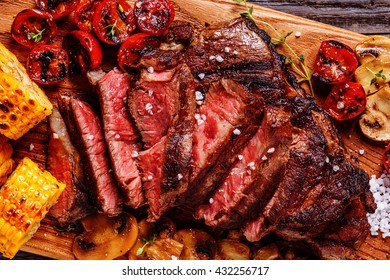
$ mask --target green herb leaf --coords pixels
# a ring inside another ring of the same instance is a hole
[[[372,80],[371,78],[370,85],[371,85],[375,83],[376,83],[377,79],[375,76]]]
[[[43,36],[43,31],[44,33],[45,29],[44,27],[42,30],[38,30],[36,27],[34,27],[37,32],[36,33],[32,32],[28,33],[28,37],[29,39],[33,39],[35,43],[37,43],[41,40]]]
[[[300,62],[303,62],[301,63],[305,62],[305,58],[303,54],[299,55],[299,58],[298,58]]]
[[[137,249],[136,254],[136,256],[138,256],[142,254],[144,250],[145,246],[145,245]]]
[[[121,30],[119,29],[117,25],[117,21],[116,20],[114,24],[110,24],[104,27],[109,31],[107,33],[109,37],[113,38],[115,35],[115,31],[116,31],[120,34],[121,34]]]
[[[245,0],[232,0],[237,3],[241,3]]]
[[[54,229],[60,232],[69,232],[76,229],[78,227],[75,225],[70,225],[63,227],[53,226]]]

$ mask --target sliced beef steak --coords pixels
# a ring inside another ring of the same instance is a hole
[[[191,173],[190,188],[184,202],[194,205],[202,203],[207,197],[221,182],[237,158],[237,155],[257,130],[261,121],[263,109],[263,100],[260,95],[254,94],[250,92],[243,86],[231,80],[223,79],[212,84],[206,95],[206,100],[197,110],[194,116],[197,121],[193,136],[193,165]]]
[[[291,109],[289,105],[284,102],[278,106],[267,105],[261,126],[243,150],[237,155],[236,162],[223,182],[210,199],[208,204],[198,207],[196,217],[205,219],[206,225],[229,228],[235,228],[239,227],[247,220],[257,218],[256,213],[261,212],[272,196],[285,171],[285,167],[288,159],[288,148],[291,143],[292,128],[290,123]]]
[[[69,96],[61,95],[58,100],[59,104],[59,109],[68,129],[71,139],[77,149],[80,153],[85,171],[86,183],[90,190],[93,194],[93,198],[98,210],[108,215],[118,215],[122,209],[122,202],[119,194],[119,190],[112,174],[106,146],[103,135],[102,126],[97,115],[89,104],[85,102]]]
[[[142,187],[141,179],[136,161],[140,150],[140,136],[134,125],[127,107],[127,93],[130,88],[131,76],[115,69],[108,73],[97,82],[105,140],[107,145],[113,171],[124,198],[124,203],[134,208],[140,207],[144,202],[144,197]]]
[[[83,168],[80,155],[76,149],[72,144],[64,122],[59,112],[57,107],[53,107],[53,113],[49,116],[50,134],[48,146],[47,167],[49,172],[59,180],[65,183],[66,187],[54,206],[50,207],[50,214],[63,226],[71,224],[93,213],[95,209],[89,198],[87,189],[85,185],[84,178]]]
[[[130,91],[128,95],[129,109],[141,134],[145,150],[140,152],[139,165],[142,175],[143,185],[149,208],[148,217],[149,221],[155,221],[168,210],[174,206],[182,195],[187,192],[192,155],[192,136],[195,121],[194,117],[196,105],[193,76],[178,51],[154,51],[144,56],[140,62],[144,67],[134,90]]]

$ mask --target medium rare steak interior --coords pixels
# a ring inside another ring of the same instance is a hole
[[[130,78],[119,70],[106,74],[98,83],[105,139],[101,136],[90,143],[88,129],[98,129],[85,123],[97,119],[80,110],[83,104],[74,99],[64,98],[61,106],[72,116],[67,125],[70,130],[74,122],[82,138],[73,140],[80,146],[95,181],[98,170],[113,168],[115,177],[108,175],[105,188],[110,187],[114,200],[105,199],[116,209],[113,214],[120,212],[120,196],[124,197],[130,207],[136,208],[145,203],[148,221],[157,221],[169,211],[181,211],[180,207],[191,210],[191,215],[212,228],[235,229],[241,231],[249,242],[259,241],[267,235],[274,234],[286,240],[304,242],[322,258],[350,258],[368,233],[369,225],[365,218],[366,212],[373,210],[367,174],[357,166],[347,153],[333,123],[313,98],[300,87],[295,78],[285,67],[284,57],[276,52],[268,35],[249,19],[239,18],[231,21],[209,26],[198,32],[192,32],[192,25],[177,21],[164,37],[166,41],[162,49],[149,50],[140,59],[139,72]],[[100,155],[91,155],[94,147],[104,141],[108,146],[107,155],[103,146]],[[92,164],[92,158],[98,156],[100,165]],[[106,196],[107,192],[95,191],[93,195]],[[119,116],[112,114],[112,110],[120,112]],[[107,162],[103,162],[100,156],[106,157]]]

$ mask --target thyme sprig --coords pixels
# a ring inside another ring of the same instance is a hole
[[[36,31],[36,32],[37,33],[31,32],[28,33],[28,37],[29,39],[33,39],[35,43],[37,43],[41,40],[43,36],[43,31],[44,33],[45,29],[44,27],[42,30],[36,29],[38,28],[34,26],[34,27]]]
[[[136,252],[136,256],[137,256],[141,255],[144,251],[146,247],[146,246],[151,245],[153,244],[157,237],[155,234],[148,240],[147,239],[142,237],[141,240],[141,241],[145,243],[144,244],[142,247],[138,248]]]
[[[234,2],[239,3],[244,3],[246,12],[241,13],[241,15],[250,19],[251,19],[257,23],[264,25],[271,29],[271,31],[279,38],[271,41],[276,46],[285,46],[288,50],[291,55],[287,60],[287,64],[291,66],[292,70],[301,77],[298,81],[299,83],[306,82],[308,83],[312,96],[314,93],[312,82],[313,71],[306,65],[305,58],[303,54],[298,55],[294,49],[288,44],[286,40],[292,33],[291,31],[284,35],[279,32],[276,28],[266,21],[258,20],[253,17],[254,7],[253,5],[249,7],[247,0],[233,0]]]
[[[105,25],[105,29],[108,31],[107,34],[108,36],[112,38],[115,36],[115,31],[117,31],[120,35],[121,33],[121,31],[117,25],[117,20],[113,23],[115,24],[110,24],[106,26]]]
[[[77,227],[77,225],[66,225],[68,226],[61,227],[57,226],[53,226],[54,229],[60,232],[70,232],[76,229]]]
[[[372,70],[369,68],[367,67],[365,68],[375,76],[371,79],[370,85],[371,85],[377,82],[377,79],[380,78],[384,81],[386,80],[386,76],[383,73],[383,69],[380,70],[376,73]]]

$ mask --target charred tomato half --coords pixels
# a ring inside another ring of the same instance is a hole
[[[334,84],[350,81],[358,65],[358,61],[356,56],[353,50],[348,46],[340,42],[333,40],[328,40],[321,43],[315,62],[313,72],[313,76],[323,83]]]
[[[38,45],[32,49],[27,59],[27,70],[29,75],[32,80],[38,83],[45,85],[49,85],[58,83],[64,80],[66,77],[68,69],[68,56],[67,52],[63,49],[59,47],[51,45]]]
[[[29,48],[33,48],[35,45],[42,44],[46,44],[52,40],[57,33],[58,29],[56,23],[52,19],[51,15],[43,11],[36,9],[25,9],[16,15],[16,16],[11,27],[11,34],[16,42]]]
[[[134,15],[133,10],[129,4],[124,0],[105,0],[100,3],[94,12],[92,19],[92,26],[95,33],[98,38],[103,42],[107,44],[114,45],[118,45],[125,41],[135,29]]]
[[[100,67],[102,60],[102,51],[98,41],[93,35],[85,31],[79,30],[75,30],[65,35],[63,39],[62,46],[69,54],[69,71],[71,74],[80,73],[85,73],[89,70],[94,70]]]
[[[363,88],[361,84],[356,83],[352,82],[346,82],[334,86],[323,104],[323,108],[328,112],[330,116],[339,121],[349,120],[361,114],[365,110],[366,106],[366,95]]]

